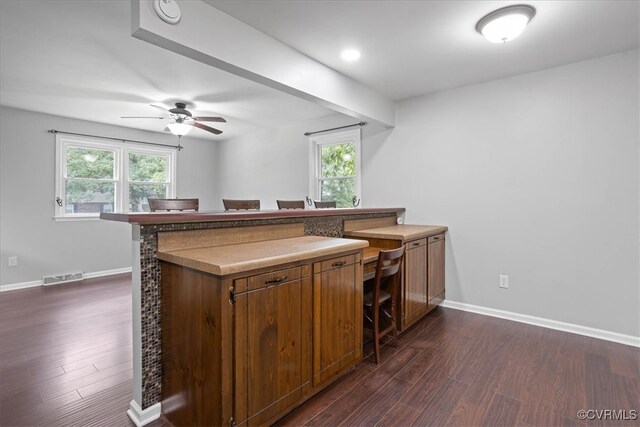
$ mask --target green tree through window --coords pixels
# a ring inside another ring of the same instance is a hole
[[[72,213],[89,213],[107,211],[113,211],[115,202],[115,152],[110,150],[94,149],[82,147],[69,147],[67,151],[67,170],[65,186],[65,193],[66,211]]]
[[[162,147],[149,147],[119,141],[111,142],[89,137],[79,138],[56,134],[55,218],[75,218],[98,217],[101,212],[122,212],[147,210],[148,198],[169,198],[174,197],[176,183],[175,178],[176,150]]]
[[[353,207],[352,199],[356,194],[355,182],[356,172],[356,155],[354,143],[342,143],[340,144],[329,144],[319,146],[320,152],[320,197],[322,201],[332,200],[336,200],[336,206],[340,208]]]
[[[167,156],[162,155],[139,153],[129,153],[129,211],[142,211],[142,205],[148,204],[148,198],[166,198],[168,193],[167,160]]]

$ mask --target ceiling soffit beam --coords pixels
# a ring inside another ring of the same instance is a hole
[[[395,102],[375,91],[316,61],[215,8],[200,1],[177,1],[183,13],[180,23],[172,25],[161,20],[154,11],[152,1],[131,0],[132,12],[132,36],[139,39],[208,65],[326,107],[335,111],[389,128],[395,125]]]

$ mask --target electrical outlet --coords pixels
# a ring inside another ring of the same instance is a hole
[[[507,275],[499,275],[499,287],[502,288],[508,289],[509,287],[509,276]]]
[[[10,256],[12,257],[8,257],[8,266],[10,267],[14,267],[18,265],[18,257],[16,256]]]

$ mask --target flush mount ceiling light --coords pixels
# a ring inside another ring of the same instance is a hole
[[[360,52],[356,49],[348,48],[350,49],[346,49],[341,52],[341,57],[344,61],[349,62],[353,62],[357,61],[360,57],[361,56]]]
[[[511,5],[494,11],[481,18],[476,25],[476,31],[481,34],[489,41],[493,43],[504,43],[517,37],[523,32],[527,25],[536,14],[536,9],[529,5]]]

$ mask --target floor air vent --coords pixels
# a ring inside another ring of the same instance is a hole
[[[83,272],[78,272],[74,273],[71,273],[59,275],[49,276],[43,276],[43,283],[46,287],[46,285],[50,285],[69,282],[78,281],[83,279]]]

